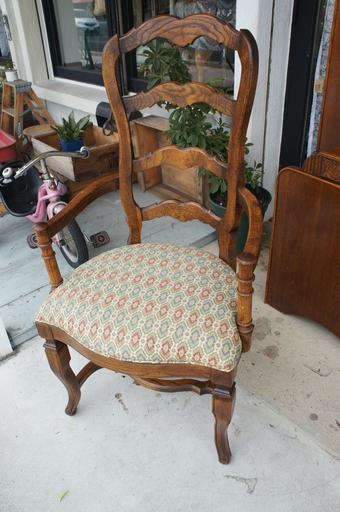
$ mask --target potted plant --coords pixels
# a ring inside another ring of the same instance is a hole
[[[146,73],[146,77],[148,80],[148,89],[160,83],[171,81],[179,82],[183,84],[192,81],[192,76],[185,60],[183,60],[179,48],[168,43],[155,43],[157,44],[148,43],[141,55],[146,58],[140,68],[140,74],[142,75]]]
[[[4,61],[6,62],[2,63],[2,67],[4,68],[6,77],[6,81],[11,82],[18,80],[18,76],[17,71],[15,68],[15,64],[11,61]]]
[[[201,148],[225,162],[228,162],[229,130],[228,119],[218,112],[212,111],[209,105],[199,102],[182,108],[171,104],[164,105],[166,109],[170,111],[168,136],[170,144],[174,144],[183,147],[196,146]],[[147,70],[146,76],[148,80],[148,89],[160,83],[168,81],[176,81],[180,83],[192,81],[187,62],[182,59],[179,49],[166,43],[158,43],[154,46],[151,42],[142,53],[146,58],[141,68],[142,73]],[[262,164],[254,162],[251,166],[245,159],[244,167],[246,186],[258,199],[263,216],[271,200],[271,194],[261,186],[263,173]],[[227,181],[218,177],[206,169],[200,167],[198,173],[199,179],[204,175],[209,175],[210,193],[209,197],[212,209],[217,214],[221,216],[225,213],[228,186]],[[245,211],[242,216],[236,248],[238,253],[242,251],[246,240],[248,229],[248,219]],[[228,94],[233,94],[233,89],[220,78],[214,78],[208,84],[216,90]],[[216,121],[214,127],[207,117],[208,113],[213,113]],[[245,155],[249,154],[250,147],[254,144],[245,141]]]
[[[80,149],[83,145],[83,141],[82,137],[89,122],[90,115],[86,115],[77,122],[76,123],[74,112],[73,110],[69,115],[67,120],[64,118],[62,118],[62,125],[49,125],[59,135],[61,147],[63,151],[76,151]]]
[[[229,134],[229,126],[222,121],[221,115],[215,128],[207,119],[206,115],[201,109],[199,104],[193,104],[188,112],[188,107],[175,109],[170,115],[169,119],[170,123],[169,134],[170,143],[178,145],[182,147],[195,146],[201,147],[224,162],[228,162]],[[244,167],[246,186],[257,198],[263,215],[264,216],[272,197],[268,190],[262,187],[261,184],[263,173],[262,164],[255,161],[251,166],[245,159]],[[220,178],[207,169],[200,167],[198,173],[199,178],[205,175],[209,176],[210,191],[209,196],[212,210],[219,216],[223,216],[226,210],[228,184],[227,180]],[[237,253],[242,252],[247,236],[249,224],[247,214],[243,212],[239,228],[236,246]],[[245,146],[245,154],[249,154],[249,148],[254,144],[246,141]]]
[[[261,186],[262,177],[263,173],[262,164],[254,162],[254,165],[249,165],[245,160],[244,165],[246,188],[252,192],[256,197],[259,203],[263,218],[272,199],[270,192],[268,190]],[[217,176],[212,175],[209,180],[212,183],[209,196],[212,210],[219,216],[223,216],[226,210],[227,198],[227,191],[228,187],[227,180],[220,180]],[[245,211],[243,212],[238,230],[238,234],[236,244],[236,250],[237,254],[243,251],[246,242],[249,226],[248,217]],[[202,175],[207,173],[212,174],[201,167],[200,172]],[[247,142],[246,146],[246,150],[248,146],[253,144]]]

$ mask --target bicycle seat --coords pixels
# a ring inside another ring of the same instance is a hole
[[[14,216],[18,216],[18,217],[30,215],[34,213],[36,209],[38,195],[38,191],[42,184],[39,172],[36,167],[33,167],[28,170],[26,174],[10,183],[5,187],[1,188],[0,193],[3,203],[8,212]],[[14,169],[21,167],[26,163],[22,161],[10,162],[10,166]],[[8,165],[1,167],[0,172],[6,167],[8,167]]]

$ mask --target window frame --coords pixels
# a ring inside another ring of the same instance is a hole
[[[102,73],[94,72],[90,70],[78,70],[67,68],[62,65],[62,61],[56,17],[54,9],[53,0],[42,0],[41,5],[46,27],[47,39],[54,78],[62,78],[86,84],[104,86]],[[133,28],[133,0],[105,0],[107,17],[108,37],[111,37],[114,33],[124,34]],[[137,78],[137,70],[136,53],[134,51],[124,56],[124,62],[120,62],[116,65],[119,67],[118,74],[119,86],[122,94],[126,94],[129,92],[139,92],[146,89],[147,83],[147,79]]]

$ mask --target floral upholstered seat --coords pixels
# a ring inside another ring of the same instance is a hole
[[[43,303],[36,314],[36,320],[62,329],[88,349],[98,353],[118,360],[142,363],[191,363],[229,372],[238,364],[242,348],[235,318],[237,307],[236,289],[237,285],[235,274],[229,266],[213,255],[195,248],[168,244],[138,244],[113,250],[98,256],[75,270]]]

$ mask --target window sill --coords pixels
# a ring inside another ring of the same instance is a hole
[[[102,101],[108,101],[105,88],[88,84],[84,84],[68,80],[56,79],[46,81],[33,83],[33,88],[38,97],[46,101],[55,103],[69,108],[83,111],[95,115],[98,103]]]
[[[58,105],[66,107],[73,110],[79,110],[88,113],[92,115],[96,115],[97,105],[102,101],[108,102],[107,94],[104,87],[97,86],[68,80],[55,78],[51,80],[34,83],[33,88],[39,98],[48,102],[52,102]],[[170,114],[163,108],[156,105],[151,108],[145,108],[142,112],[143,116],[150,115],[156,115],[167,118]]]

